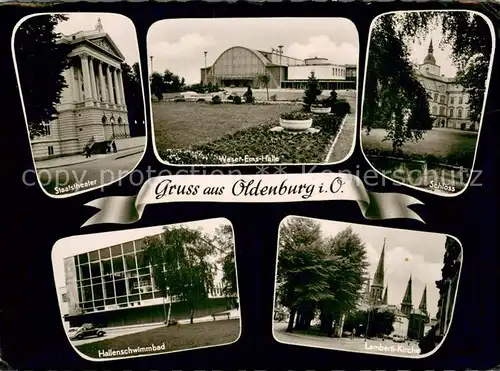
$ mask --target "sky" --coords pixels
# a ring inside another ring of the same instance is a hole
[[[357,29],[353,23],[346,18],[232,18],[218,19],[173,19],[160,21],[152,25],[149,30],[147,38],[148,56],[153,56],[153,71],[164,72],[166,68],[178,75],[185,78],[187,84],[200,83],[200,68],[204,67],[204,51],[207,51],[207,66],[212,65],[222,52],[233,46],[241,46],[259,50],[269,51],[279,45],[283,45],[284,55],[301,59],[312,57],[327,57],[332,63],[343,64],[358,64],[359,58],[359,45]]]
[[[440,280],[445,248],[446,235],[431,233],[361,225],[321,220],[317,220],[320,224],[324,237],[333,236],[350,226],[360,237],[365,243],[369,265],[368,270],[372,281],[377,267],[385,237],[386,241],[385,258],[385,285],[388,285],[388,304],[399,306],[403,299],[410,274],[412,275],[412,300],[414,308],[418,308],[425,285],[427,285],[427,308],[430,316],[435,318],[437,311],[437,306],[439,294],[434,281]]]
[[[108,34],[124,56],[127,64],[132,65],[140,60],[136,31],[134,24],[130,19],[122,15],[110,13],[67,13],[69,19],[60,23],[56,26],[55,31],[67,35],[82,31],[89,31],[94,30],[99,17],[103,26],[103,31]]]
[[[75,236],[65,238],[57,241],[54,246],[52,252],[52,260],[55,280],[57,290],[65,286],[64,262],[64,258],[110,246],[139,239],[143,237],[155,235],[161,233],[165,226],[152,227],[126,230]],[[207,220],[169,225],[170,226],[182,226],[190,228],[198,229],[204,233],[211,235],[216,231],[214,230],[224,224],[231,224],[226,218],[216,218]]]

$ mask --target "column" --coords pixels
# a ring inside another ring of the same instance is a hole
[[[108,102],[108,98],[106,95],[106,85],[104,76],[103,71],[104,64],[100,61],[99,60],[98,65],[100,86],[101,88],[101,101],[104,102]]]
[[[95,72],[94,67],[93,58],[89,58],[90,77],[91,83],[91,88],[93,101],[97,101],[97,89],[96,85]]]
[[[118,75],[117,70],[115,67],[113,70],[113,79],[114,87],[116,94],[116,100],[118,105],[121,105],[122,104],[121,99],[121,93],[119,87],[117,75]]]
[[[73,99],[75,102],[79,102],[79,91],[80,87],[79,86],[78,77],[76,73],[76,70],[74,66],[71,66],[70,69],[70,73],[72,78],[71,85],[70,82],[66,82],[72,87]]]
[[[120,91],[122,99],[122,105],[125,106],[126,106],[125,94],[124,89],[123,83],[122,70],[120,70],[118,74],[118,78],[120,89]]]
[[[107,70],[106,68],[107,74],[108,90],[109,96],[109,100],[110,104],[115,104],[115,102],[113,90],[113,83],[112,79],[111,66],[107,65]]]
[[[88,55],[84,53],[80,55],[82,66],[84,84],[85,100],[85,101],[89,101],[92,99],[91,96],[91,90],[92,90],[91,86],[90,77],[89,66]]]

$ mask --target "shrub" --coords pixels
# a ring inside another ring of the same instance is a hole
[[[272,101],[277,101],[277,94],[275,94],[271,96],[270,99]]]
[[[163,99],[163,95],[161,91],[159,90],[158,89],[155,93],[155,95],[159,102],[160,100],[160,103]]]
[[[351,108],[349,103],[347,101],[343,100],[338,100],[333,104],[332,109],[332,113],[334,113],[340,117],[342,117],[351,112]]]
[[[197,99],[197,102],[206,102],[206,99],[204,98],[201,98]]]
[[[312,118],[312,116],[310,113],[306,113],[301,111],[293,111],[295,112],[284,113],[280,114],[281,119],[286,120],[307,120]]]
[[[461,130],[465,130],[466,128],[466,123],[461,123],[461,127],[460,125],[461,129]]]
[[[244,94],[244,98],[246,103],[250,104],[254,103],[255,99],[253,96],[253,93],[251,87],[248,87],[247,91]]]
[[[212,97],[211,103],[214,104],[221,104],[222,102],[222,98],[221,100],[220,96],[216,95]]]
[[[233,99],[233,103],[236,104],[241,104],[242,102],[242,101],[241,97],[237,96],[236,95]]]
[[[337,94],[335,90],[333,90],[330,92],[330,96],[322,100],[321,103],[324,107],[330,107],[333,109],[334,104],[338,101],[337,98]]]
[[[317,98],[322,92],[319,88],[319,82],[315,77],[314,73],[310,73],[312,74],[308,77],[308,79],[304,93],[303,101],[305,105],[310,106],[313,104],[317,103]]]
[[[167,149],[160,152],[160,157],[165,161],[170,163],[179,164],[209,164],[218,163],[219,161],[218,157],[214,154],[209,152],[204,152],[199,150],[179,149]]]
[[[322,132],[330,133],[335,134],[338,130],[342,121],[341,117],[334,114],[324,114],[320,115],[313,115],[313,127],[320,128]]]

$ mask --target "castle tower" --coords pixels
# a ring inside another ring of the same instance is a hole
[[[408,316],[410,315],[413,307],[412,302],[412,279],[411,275],[410,275],[403,300],[401,304],[401,312]]]
[[[419,310],[420,310],[425,313],[427,313],[427,289],[425,285],[421,300],[419,306]]]
[[[382,250],[377,267],[371,287],[370,295],[370,299],[372,304],[378,304],[382,302],[382,296],[384,288],[384,270],[385,250],[385,246],[386,240],[384,237],[384,242]]]
[[[383,305],[388,305],[388,286],[385,287],[387,288],[385,288],[383,297],[382,302]]]
[[[432,39],[431,39],[429,44],[427,56],[424,58],[423,63],[420,67],[420,71],[423,72],[434,75],[440,76],[440,67],[441,66],[437,65],[436,60],[433,53],[434,52],[433,43]]]

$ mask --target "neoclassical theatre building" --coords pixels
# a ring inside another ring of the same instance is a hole
[[[123,84],[121,65],[125,58],[111,38],[104,30],[99,18],[95,30],[87,31],[81,31],[71,35],[63,35],[58,42],[69,44],[72,48],[69,56],[72,61],[72,66],[63,72],[67,87],[63,90],[60,102],[56,108],[58,113],[56,118],[47,125],[45,135],[33,139],[31,143],[35,160],[39,160],[76,154],[81,153],[86,145],[97,147],[112,139],[129,137],[130,133]]]
[[[431,112],[431,117],[434,118],[434,126],[448,128],[472,130],[477,131],[479,128],[479,123],[471,122],[469,114],[469,96],[462,85],[456,83],[456,77],[447,77],[441,74],[441,68],[437,63],[433,53],[434,51],[432,40],[431,39],[428,49],[428,53],[423,62],[416,71],[417,78],[430,96],[429,104]]]

